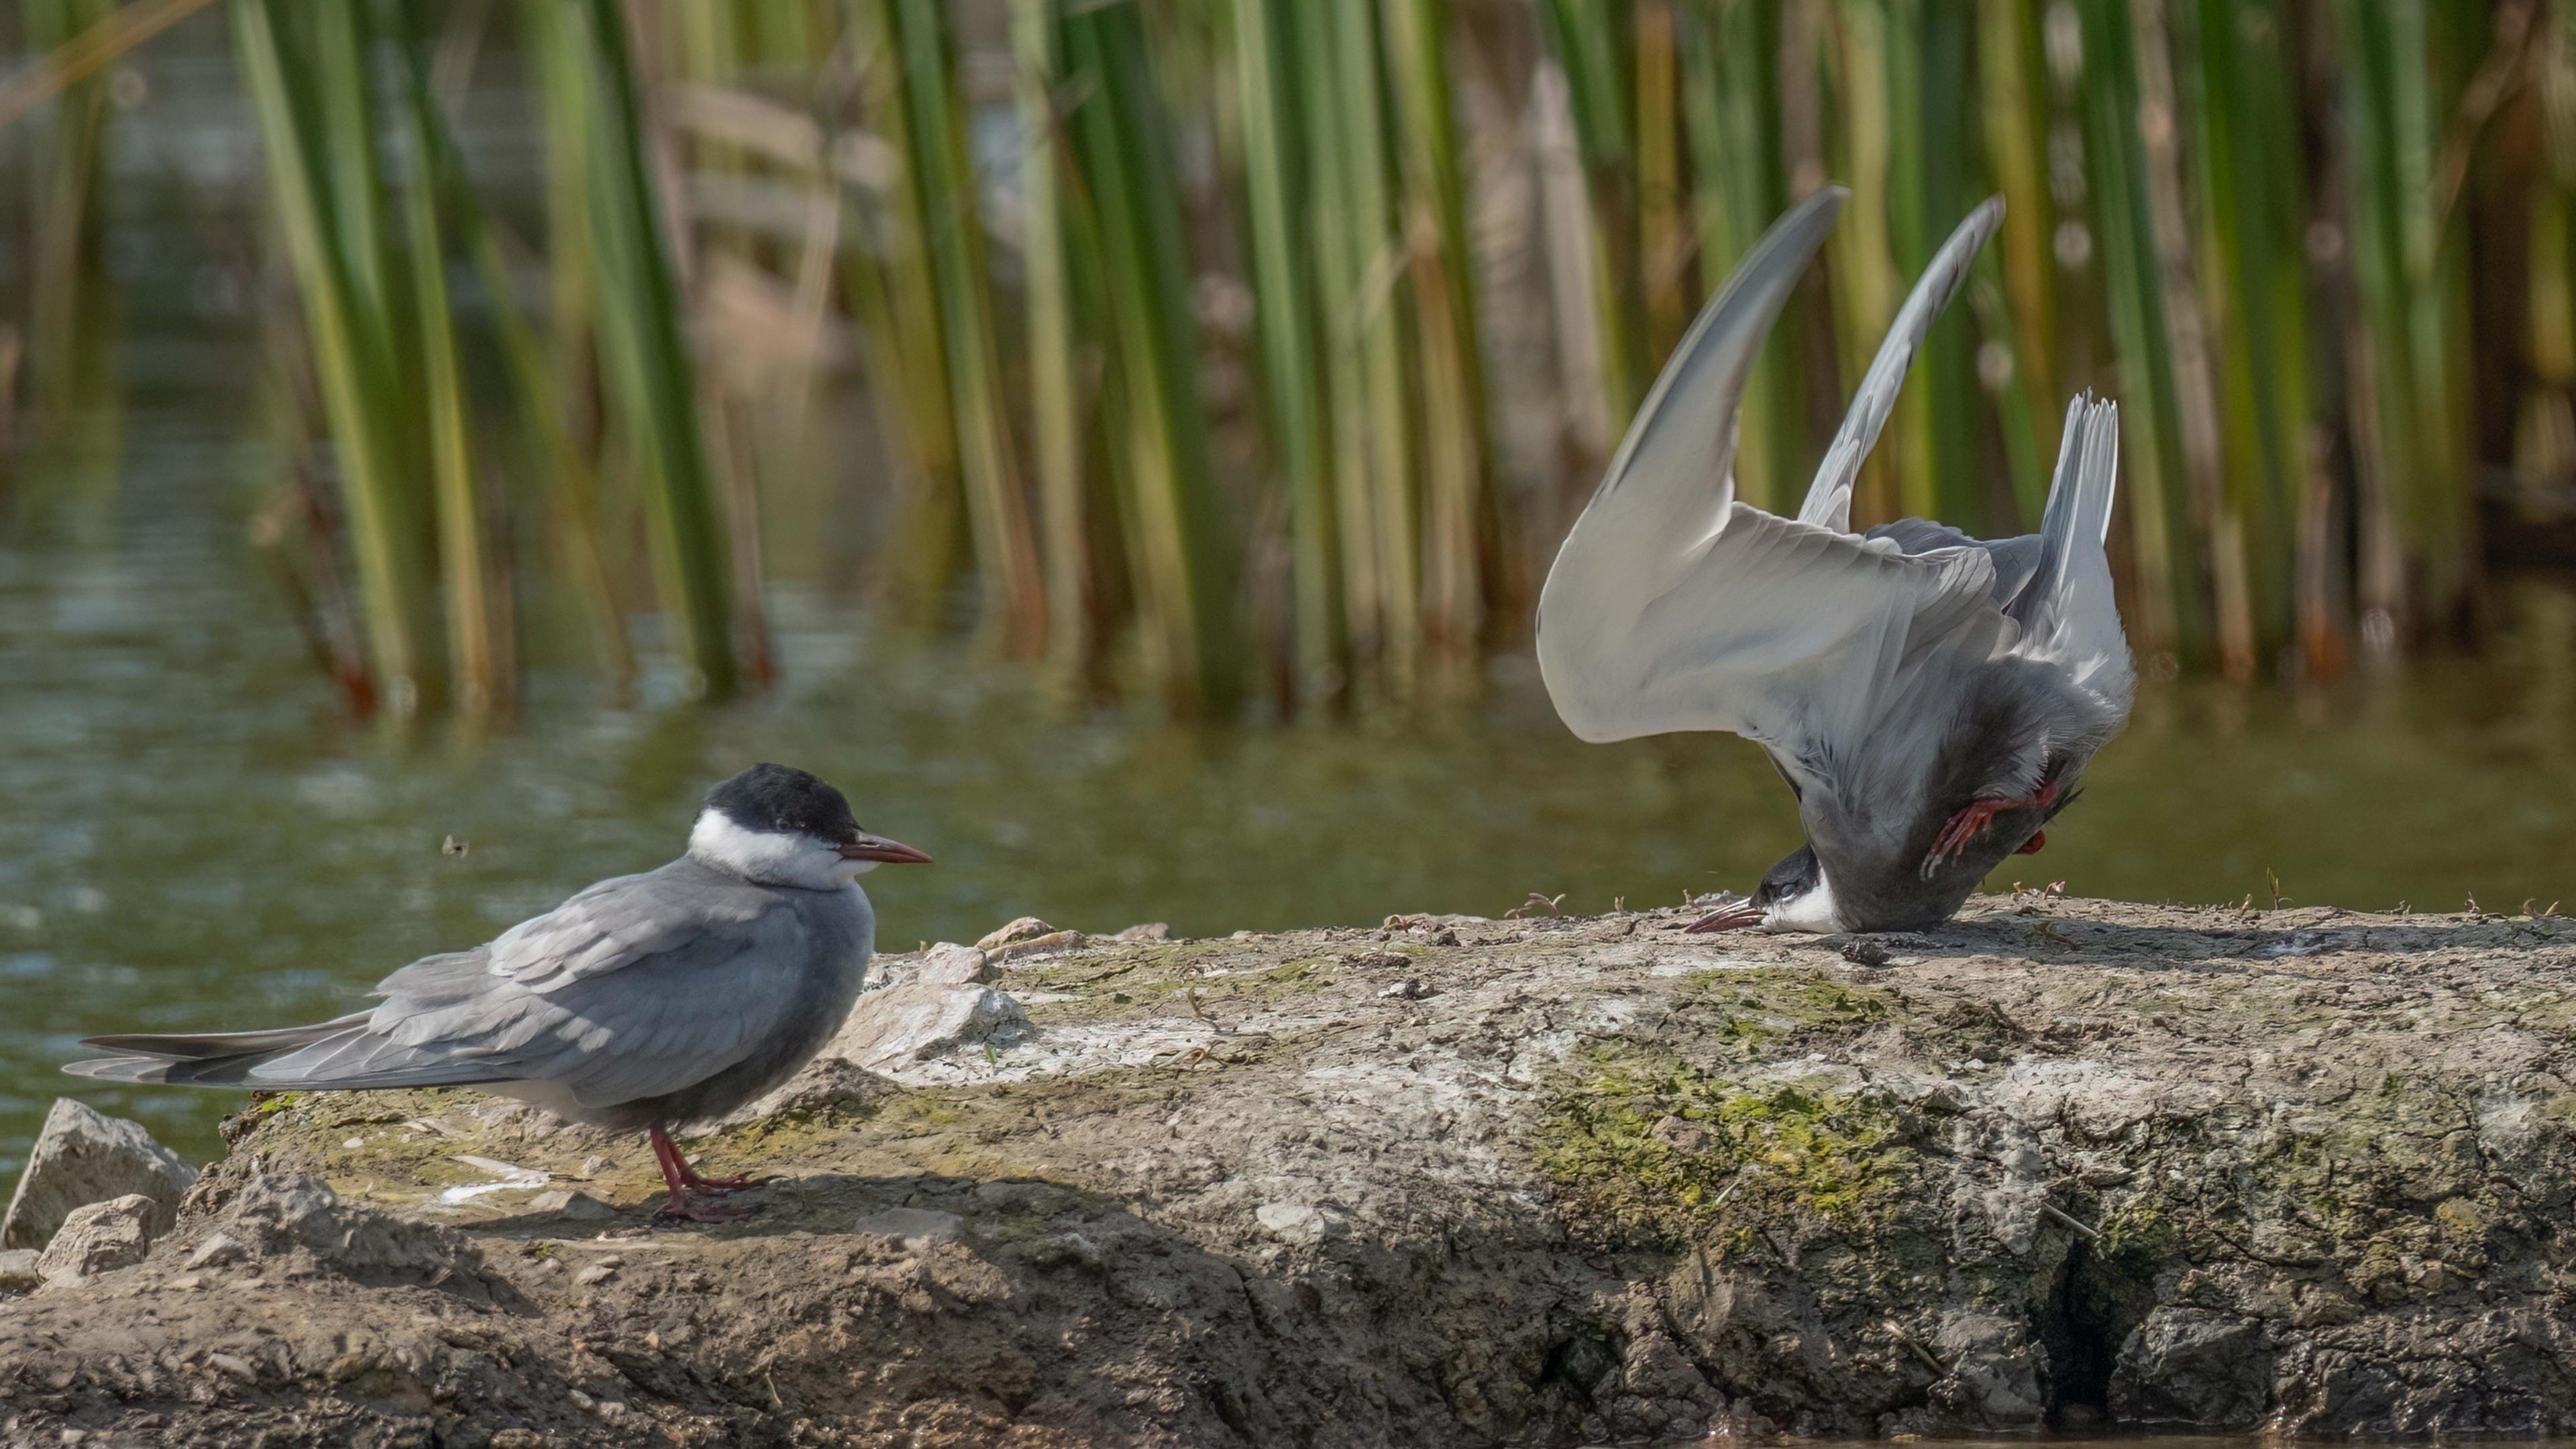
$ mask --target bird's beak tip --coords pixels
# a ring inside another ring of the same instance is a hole
[[[1750,928],[1761,925],[1765,918],[1765,912],[1749,902],[1741,902],[1715,911],[1699,919],[1686,928],[1686,933],[1712,933]]]

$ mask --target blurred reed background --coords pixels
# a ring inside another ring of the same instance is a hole
[[[273,378],[268,487],[256,520],[320,660],[357,709],[507,711],[534,613],[567,618],[611,677],[667,656],[708,696],[767,681],[762,514],[833,473],[865,502],[869,583],[891,615],[1039,662],[1068,697],[1157,694],[1181,715],[1400,701],[1470,688],[1485,653],[1525,643],[1535,583],[1668,348],[1764,227],[1799,196],[1838,180],[1856,200],[1779,330],[1746,403],[1738,487],[1752,502],[1790,508],[1905,287],[1957,219],[1990,191],[2009,198],[2007,227],[1924,355],[1860,491],[1863,521],[1921,512],[1991,535],[2035,525],[2066,397],[2097,388],[2128,409],[2116,554],[2131,634],[2151,677],[2321,678],[2473,632],[2482,571],[2576,511],[2576,0],[776,0],[755,4],[220,0],[270,199],[257,237]],[[20,0],[0,109],[10,148],[12,309],[0,339],[0,453],[22,484],[113,405],[113,308],[98,201],[120,59],[209,0]],[[540,195],[512,196],[467,144],[458,109],[478,66],[520,74],[543,146]]]

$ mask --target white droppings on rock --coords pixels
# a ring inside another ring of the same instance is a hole
[[[955,1240],[961,1234],[963,1221],[959,1214],[944,1211],[898,1207],[883,1210],[859,1219],[852,1226],[852,1231],[900,1239],[907,1249],[917,1250],[931,1244]]]

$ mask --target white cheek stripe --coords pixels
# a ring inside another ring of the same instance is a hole
[[[1829,879],[1819,869],[1818,885],[1813,890],[1793,898],[1774,910],[1764,923],[1764,931],[1772,933],[1792,932],[1833,933],[1843,929]]]
[[[848,885],[872,863],[844,861],[830,847],[798,835],[746,830],[718,810],[703,810],[691,829],[689,853],[753,881],[829,890]]]

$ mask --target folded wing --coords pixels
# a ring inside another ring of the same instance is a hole
[[[605,882],[474,951],[425,958],[392,974],[377,988],[386,1000],[373,1010],[309,1027],[229,1035],[103,1037],[88,1043],[117,1054],[66,1068],[78,1074],[113,1079],[277,1089],[372,1089],[533,1081],[559,1084],[588,1107],[681,1091],[741,1061],[778,1033],[804,1000],[805,925],[792,909],[749,889],[633,876]]]

